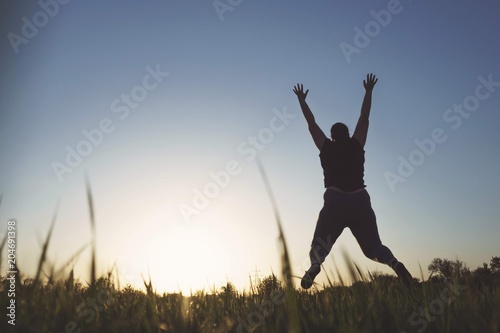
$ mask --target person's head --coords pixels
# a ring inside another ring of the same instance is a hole
[[[347,141],[350,137],[349,134],[349,130],[348,128],[345,124],[338,122],[331,127],[331,137],[334,142],[342,143]]]

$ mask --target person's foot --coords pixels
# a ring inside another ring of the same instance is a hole
[[[412,283],[413,279],[411,275],[406,268],[403,263],[399,262],[397,262],[394,266],[393,268],[396,273],[401,281],[407,286],[410,286]]]
[[[305,289],[309,289],[312,285],[315,278],[319,273],[321,269],[319,265],[312,265],[305,273],[301,281],[301,287]]]

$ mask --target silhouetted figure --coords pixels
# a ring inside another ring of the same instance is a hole
[[[297,84],[293,91],[297,96],[303,113],[314,142],[320,151],[320,159],[324,174],[324,185],[326,189],[324,196],[324,205],[319,215],[309,254],[311,262],[311,266],[302,278],[301,286],[306,289],[311,287],[315,278],[321,269],[321,265],[345,227],[349,227],[365,255],[372,260],[389,265],[406,285],[411,283],[412,277],[403,264],[397,260],[389,249],[381,243],[376,222],[376,218],[370,202],[370,196],[365,189],[364,178],[364,146],[366,142],[371,104],[372,90],[378,80],[373,74],[369,74],[364,82],[365,94],[359,119],[352,137],[349,136],[349,131],[346,125],[342,123],[335,123],[331,128],[331,140],[327,138],[315,121],[314,116],[306,102],[306,98],[309,90],[304,92],[302,84]]]

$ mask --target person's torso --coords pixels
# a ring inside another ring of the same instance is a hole
[[[324,183],[325,187],[335,186],[344,191],[354,191],[365,187],[364,180],[364,150],[360,143],[356,140],[351,138],[346,142],[342,144],[335,143],[328,139],[325,141],[320,154],[320,159],[324,174]]]

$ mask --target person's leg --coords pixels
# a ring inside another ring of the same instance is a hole
[[[301,284],[303,288],[307,289],[311,287],[314,279],[320,271],[320,266],[324,261],[326,257],[330,252],[333,245],[342,232],[345,227],[345,222],[343,214],[342,194],[331,190],[326,190],[324,197],[324,205],[319,214],[309,254],[311,266],[305,274],[302,280]]]
[[[346,225],[343,212],[342,197],[343,194],[330,190],[326,190],[324,197],[324,205],[319,214],[309,254],[312,265],[321,265],[324,261],[326,257],[330,252],[335,242],[342,232]]]
[[[412,277],[403,264],[397,260],[389,248],[382,244],[379,236],[375,213],[374,212],[371,206],[370,198],[367,192],[361,192],[353,197],[353,206],[351,207],[353,211],[353,216],[352,221],[349,225],[351,231],[358,242],[365,256],[373,260],[390,266],[397,274],[404,283],[408,284],[412,282]]]

